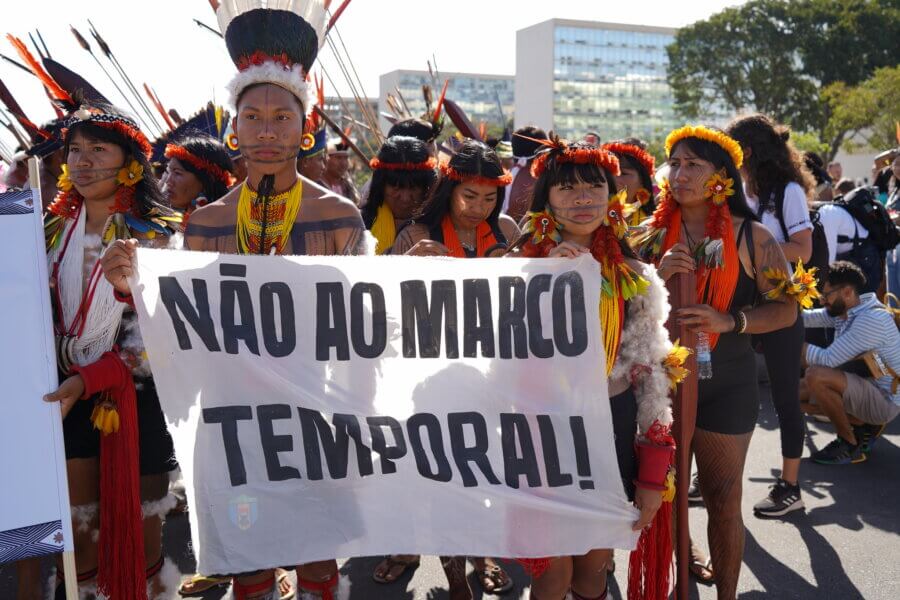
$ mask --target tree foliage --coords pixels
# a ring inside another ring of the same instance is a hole
[[[680,30],[668,51],[670,61],[668,78],[676,100],[676,110],[686,118],[700,118],[708,106],[722,105],[734,112],[759,111],[790,125],[796,130],[814,132],[836,151],[847,133],[830,124],[835,104],[833,97],[840,94],[838,86],[827,99],[820,91],[830,85],[854,86],[868,79],[879,67],[893,67],[898,63],[897,49],[900,36],[900,0],[751,0],[744,5],[728,9]]]
[[[897,124],[900,120],[900,66],[879,68],[871,78],[854,87],[848,86],[843,82],[835,82],[823,90],[822,97],[828,106],[831,117],[826,127],[826,139],[832,139],[839,136],[846,140],[843,145],[848,151],[863,150],[882,150],[897,146]]]

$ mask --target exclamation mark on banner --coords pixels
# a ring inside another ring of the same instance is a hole
[[[576,461],[577,472],[580,477],[589,478],[587,479],[582,479],[579,483],[581,489],[586,490],[595,488],[593,480],[589,479],[591,476],[591,469],[583,418],[579,416],[572,416],[570,419],[570,427],[572,431]]]

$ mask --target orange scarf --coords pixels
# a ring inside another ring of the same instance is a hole
[[[713,240],[720,239],[723,243],[723,264],[719,267],[709,269],[702,263],[697,264],[697,302],[710,305],[719,312],[729,312],[737,283],[740,264],[731,215],[727,203],[720,205],[710,202],[706,225],[706,236]],[[666,234],[659,257],[679,241],[682,227],[681,211],[671,196],[665,196],[654,216],[654,226],[666,227]],[[709,333],[710,347],[715,348],[719,334]],[[665,215],[664,222],[657,225],[657,216]],[[675,204],[674,208],[669,203]]]
[[[468,258],[460,241],[450,216],[449,213],[443,219],[441,225],[444,243],[450,251],[449,256],[460,258]],[[487,250],[498,244],[498,241],[494,235],[492,228],[486,221],[482,221],[476,228],[476,257],[484,257]]]

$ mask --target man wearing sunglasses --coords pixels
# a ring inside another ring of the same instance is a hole
[[[805,327],[835,328],[834,342],[826,348],[805,344],[803,354],[807,367],[800,391],[801,406],[806,414],[825,414],[836,427],[837,438],[812,456],[813,461],[823,464],[845,464],[863,462],[876,438],[880,435],[885,425],[900,413],[900,335],[892,315],[873,293],[860,294],[867,282],[859,267],[850,262],[839,261],[832,264],[822,290],[822,308],[802,311]],[[863,377],[841,368],[863,356],[872,377]]]

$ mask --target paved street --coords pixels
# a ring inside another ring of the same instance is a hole
[[[900,598],[900,424],[896,420],[877,444],[868,461],[858,465],[825,467],[804,460],[801,473],[801,485],[807,509],[805,513],[794,513],[784,520],[758,520],[751,515],[751,506],[765,494],[777,468],[781,468],[777,421],[764,387],[760,422],[752,441],[745,476],[744,510],[747,528],[745,560],[739,587],[740,597],[749,600],[765,598],[803,598],[893,600]],[[358,558],[342,562],[341,573],[351,582],[349,599],[441,600],[447,598],[445,579],[437,558],[425,557],[418,569],[391,586],[375,585],[370,576],[378,558]],[[183,574],[191,572],[194,564],[187,551],[188,527],[186,516],[169,519],[165,531],[166,550]],[[834,437],[832,427],[810,420],[807,450],[823,446]],[[611,585],[611,599],[624,597],[627,555],[621,551],[616,555],[619,568]],[[0,599],[14,598],[14,579],[12,566],[0,567]],[[701,507],[691,508],[691,527],[696,540],[705,540],[705,510]],[[518,586],[508,597],[518,598],[528,580],[517,566],[507,565]],[[715,599],[714,589],[693,584],[691,598]],[[205,598],[231,600],[231,593],[220,591]],[[482,597],[477,582],[470,576],[476,600]]]

